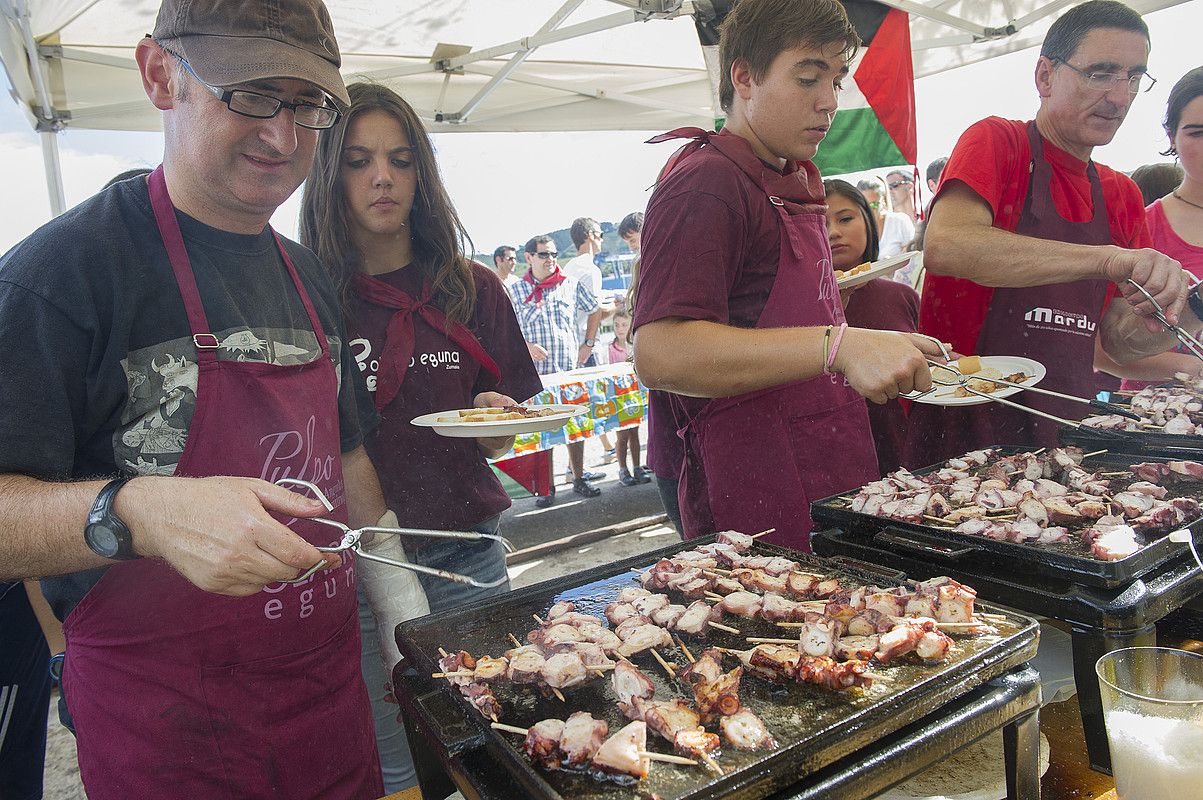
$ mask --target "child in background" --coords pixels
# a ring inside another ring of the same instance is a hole
[[[638,426],[634,426],[617,431],[616,444],[619,466],[619,479],[623,486],[633,486],[650,482],[650,477],[641,465],[641,448]],[[633,361],[633,344],[630,338],[632,320],[630,310],[621,307],[613,317],[615,336],[609,347],[609,364]]]

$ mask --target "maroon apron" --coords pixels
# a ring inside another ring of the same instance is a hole
[[[1097,327],[1101,319],[1109,283],[1101,278],[1022,288],[995,288],[976,346],[977,355],[1017,355],[1034,359],[1045,366],[1047,373],[1040,386],[1090,399],[1097,391],[1093,365]],[[976,448],[996,444],[1050,447],[1058,445],[1058,423],[993,402],[958,410],[916,403],[911,410],[907,465],[913,468],[931,464]],[[1067,221],[1056,209],[1049,189],[1053,170],[1043,155],[1042,139],[1033,121],[1027,127],[1031,151],[1031,176],[1024,206],[1015,233],[1029,237],[1086,245],[1107,245],[1113,243],[1101,184],[1093,161],[1087,167],[1092,196],[1093,219],[1082,223]],[[1019,393],[1007,399],[1068,419],[1082,419],[1085,405],[1033,393]]]
[[[199,798],[374,798],[383,794],[368,698],[362,682],[354,559],[295,586],[274,583],[252,597],[236,598],[207,593],[195,587],[164,562],[150,558],[113,564],[68,617],[64,626],[70,649],[63,678],[77,729],[80,771],[90,800],[113,800],[162,795]],[[307,313],[322,352],[313,362],[292,366],[219,360],[160,166],[149,178],[152,207],[181,293],[196,346],[199,369],[196,409],[176,476],[300,477],[317,483],[336,506],[328,516],[346,521],[337,406],[337,379],[321,323],[289,257],[277,236],[278,248]],[[336,530],[306,521],[280,519],[309,542],[326,546],[339,538]]]
[[[860,485],[879,477],[865,400],[849,386],[842,375],[833,374],[709,402],[679,430],[685,444],[679,495],[684,535],[689,538],[727,529],[755,532],[775,527],[776,532],[764,538],[774,543],[809,552],[810,502]],[[726,142],[716,135],[709,144],[734,162],[762,191],[778,213],[781,227],[779,262],[776,278],[757,324],[758,329],[842,324],[844,315],[831,264],[825,214],[821,207],[793,214],[762,184],[762,179],[725,151]]]

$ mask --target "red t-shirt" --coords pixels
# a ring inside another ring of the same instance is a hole
[[[510,500],[473,439],[443,438],[428,428],[411,425],[412,418],[429,413],[472,406],[474,397],[482,391],[496,390],[521,402],[542,391],[542,384],[534,367],[505,289],[493,271],[474,263],[473,270],[477,296],[473,320],[466,324],[501,369],[501,384],[494,384],[493,376],[442,332],[414,314],[415,349],[399,393],[380,415],[380,423],[365,445],[378,473],[388,507],[396,512],[402,526],[456,531],[470,528],[510,507]],[[393,311],[353,296],[347,324],[353,352],[371,392],[375,392],[379,359]],[[415,297],[421,295],[422,275],[415,269],[403,268],[374,277]],[[435,540],[416,538],[406,544],[418,547]]]
[[[669,317],[715,322],[745,328],[755,328],[776,279],[780,252],[780,220],[764,194],[728,157],[708,146],[689,156],[658,184],[645,212],[637,299],[633,328]],[[683,452],[675,421],[660,425],[660,419],[668,419],[669,398],[682,407],[681,419],[691,419],[709,400],[666,394],[649,398],[650,427],[648,448],[653,454],[650,461],[657,475],[676,478]],[[750,145],[741,139],[748,159],[756,161]],[[739,139],[732,134],[721,132],[717,135]],[[774,168],[762,162],[763,170]],[[786,170],[796,169],[791,161]]]
[[[852,295],[845,310],[846,321],[850,326],[880,330],[914,332],[918,330],[919,295],[908,285],[886,278],[871,280]],[[870,422],[880,468],[883,474],[896,470],[901,464],[908,427],[906,410],[896,398],[883,405],[868,403]]]
[[[993,227],[1010,231],[1017,229],[1028,188],[1031,154],[1025,122],[989,117],[974,124],[961,136],[945,167],[936,201],[951,182],[960,180],[985,200],[994,212]],[[925,280],[919,316],[920,331],[951,343],[957,351],[968,355],[976,352],[978,338],[994,290],[965,279],[928,274]],[[1143,248],[1151,245],[1140,192],[1130,178],[1106,166],[1096,164],[1114,244],[1126,248]],[[1093,214],[1087,164],[1043,139],[1043,155],[1052,168],[1051,192],[1056,210],[1069,221],[1087,222]],[[1006,269],[1005,254],[999,254],[999,269]]]

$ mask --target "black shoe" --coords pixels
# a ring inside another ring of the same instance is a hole
[[[654,474],[645,466],[641,466],[636,469],[634,474],[640,484],[651,482]]]
[[[573,484],[573,491],[577,494],[587,498],[595,497],[601,495],[601,490],[590,485],[584,478],[576,479]]]
[[[619,482],[624,486],[628,487],[637,485],[641,483],[639,479],[633,476],[625,469],[619,469]]]
[[[555,497],[554,493],[548,495],[536,497],[535,506],[538,508],[548,508],[554,503]]]
[[[581,479],[587,481],[595,481],[600,480],[605,477],[604,473],[600,472],[584,471],[582,474]]]

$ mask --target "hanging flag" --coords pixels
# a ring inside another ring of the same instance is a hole
[[[850,68],[832,125],[814,160],[821,174],[833,175],[884,167],[914,164],[917,158],[917,143],[914,86],[908,15],[903,11],[865,0],[844,0],[844,6],[863,44]]]
[[[914,164],[917,154],[913,67],[911,57],[909,22],[907,13],[870,0],[841,0],[863,43],[844,83],[845,88],[840,97],[840,107],[814,161],[822,174],[833,175],[891,166]],[[718,102],[719,69],[718,54],[718,29],[723,19],[736,4],[736,0],[695,0],[695,23],[711,81],[717,131],[725,120]]]

